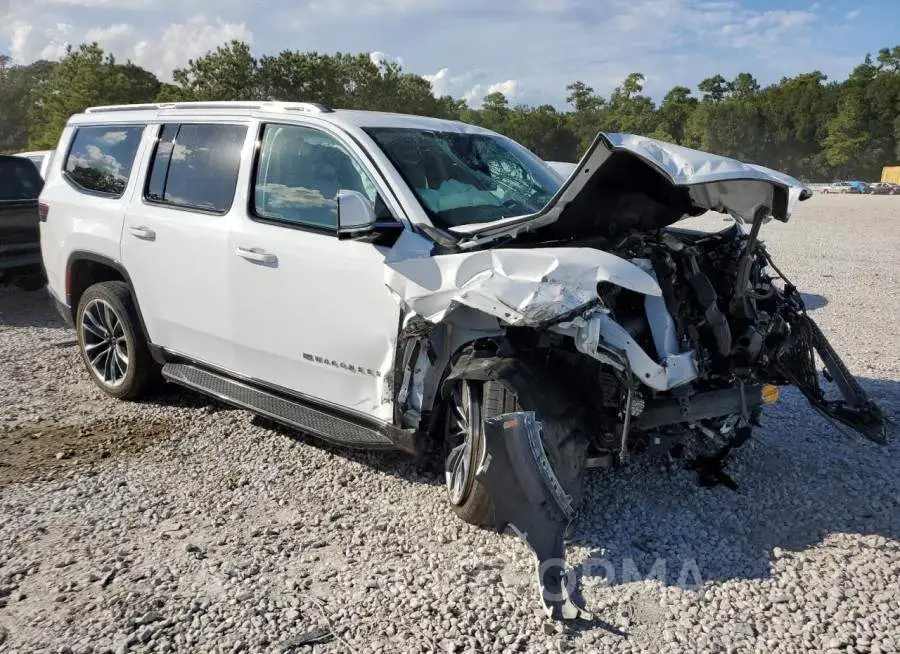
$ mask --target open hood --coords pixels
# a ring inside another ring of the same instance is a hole
[[[535,214],[507,218],[487,224],[464,225],[450,228],[457,235],[487,237],[503,234],[514,236],[521,232],[530,232],[560,221],[571,223],[553,230],[559,232],[584,231],[585,222],[593,224],[600,232],[619,233],[628,229],[659,229],[688,215],[698,215],[710,210],[729,214],[747,223],[760,213],[787,222],[796,202],[812,196],[810,188],[788,175],[759,166],[637,135],[600,133],[564,184],[547,205]]]

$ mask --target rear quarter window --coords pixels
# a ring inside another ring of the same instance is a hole
[[[117,125],[80,127],[76,130],[71,147],[63,167],[65,177],[83,190],[117,197],[123,194],[129,180],[136,152],[145,126],[128,126]]]
[[[25,158],[15,157],[0,158],[0,200],[25,200],[38,198],[43,186],[43,182],[37,169],[31,161]]]

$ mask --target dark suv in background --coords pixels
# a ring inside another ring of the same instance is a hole
[[[16,156],[0,155],[0,284],[11,283],[29,290],[34,290],[43,286],[44,280],[40,249],[39,228],[40,214],[38,198],[43,186],[43,180],[35,164],[27,158]]]

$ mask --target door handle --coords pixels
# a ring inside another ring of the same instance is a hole
[[[129,230],[131,234],[140,239],[150,241],[154,241],[156,236],[155,231],[145,226],[130,226]]]
[[[278,260],[277,256],[260,248],[249,248],[237,247],[236,252],[237,255],[251,262],[266,265],[276,265]]]

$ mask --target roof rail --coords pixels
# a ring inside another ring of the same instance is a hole
[[[333,109],[319,103],[309,102],[285,102],[271,100],[273,101],[208,101],[128,104],[97,106],[87,108],[84,113],[101,113],[123,111],[150,110],[212,109],[247,109],[285,111],[299,111],[313,113],[332,113]]]

